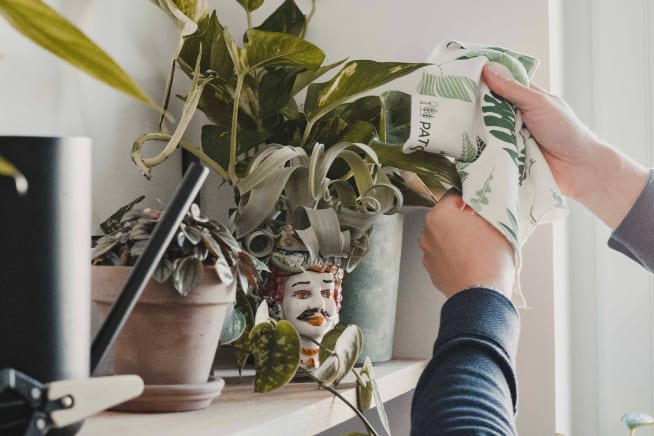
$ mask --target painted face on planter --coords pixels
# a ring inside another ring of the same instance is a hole
[[[338,310],[334,296],[336,286],[333,272],[322,272],[307,271],[288,276],[284,282],[284,291],[282,303],[283,317],[297,329],[300,334],[318,341],[332,328],[338,323]]]

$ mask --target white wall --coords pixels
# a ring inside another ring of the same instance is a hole
[[[12,106],[16,110],[4,111],[0,121],[0,134],[83,134],[91,136],[95,142],[94,175],[94,224],[122,204],[144,191],[153,197],[168,198],[180,169],[177,157],[164,168],[155,168],[155,181],[146,182],[128,160],[133,137],[156,127],[156,114],[53,61],[0,23],[0,51],[5,56],[0,61],[0,97],[5,107]],[[320,0],[308,38],[326,51],[329,60],[364,58],[380,60],[423,61],[438,41],[448,39],[501,45],[539,57],[543,61],[535,80],[545,86],[549,84],[548,0],[497,0],[490,2],[475,0]],[[519,426],[522,434],[555,434],[555,382],[553,234],[551,227],[543,227],[533,236],[526,249],[523,284],[531,309],[522,311],[523,328],[518,367],[521,382]],[[124,66],[155,99],[159,99],[163,88],[169,55],[175,44],[170,22],[149,3],[125,0],[105,1],[62,0],[52,2],[81,23],[91,36]],[[424,211],[414,210],[407,213],[396,345],[396,355],[429,356],[436,332],[442,298],[432,287],[420,265],[421,257],[415,243]],[[243,14],[235,1],[220,0],[211,2],[225,12],[220,17],[235,35],[241,35]],[[231,204],[229,193],[216,196],[215,180],[204,196],[212,212],[224,216],[225,204]],[[410,92],[417,81],[415,75],[392,86]],[[270,4],[253,15],[255,24],[274,6]],[[189,138],[198,144],[196,128]],[[308,0],[300,0],[299,5],[307,10]],[[185,81],[181,82],[178,92],[183,94]]]

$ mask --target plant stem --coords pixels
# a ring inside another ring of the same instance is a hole
[[[228,180],[228,174],[226,170],[214,160],[206,154],[199,148],[194,146],[186,141],[182,140],[180,144],[181,147],[189,152],[199,159],[208,166],[219,174],[223,179]]]
[[[182,148],[188,151],[199,159],[205,164],[218,173],[222,178],[227,179],[228,176],[227,171],[214,160],[197,147],[182,139],[179,144]],[[140,150],[141,146],[148,141],[170,141],[172,137],[170,134],[164,133],[147,133],[140,136],[135,140],[134,147]],[[163,162],[167,156],[166,157],[159,163]]]
[[[167,78],[163,100],[162,104],[163,110],[159,121],[158,128],[161,132],[167,133],[164,125],[165,115],[169,105],[170,95],[174,78],[175,66],[175,59],[172,59],[170,69]]]
[[[307,376],[319,384],[320,387],[328,391],[337,397],[347,405],[361,420],[365,426],[368,432],[373,436],[379,436],[379,435],[374,428],[367,419],[364,414],[347,400],[342,394],[332,387],[327,385],[324,385],[321,380],[317,379],[310,371],[300,366],[298,369],[303,371]]]
[[[310,133],[313,127],[314,123],[314,121],[310,120],[308,120],[303,135],[300,145],[300,147],[304,148],[306,151],[306,142],[308,141]]]
[[[237,181],[236,168],[236,152],[237,142],[238,120],[238,113],[240,102],[240,97],[245,77],[245,73],[239,73],[237,76],[237,82],[235,90],[232,117],[230,141],[230,155],[228,171],[229,177],[228,179],[232,185],[235,185]]]
[[[252,28],[252,20],[251,13],[250,11],[246,9],[247,27],[248,30]]]

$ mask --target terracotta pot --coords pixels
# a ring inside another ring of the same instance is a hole
[[[184,297],[178,294],[169,283],[160,284],[152,280],[148,283],[111,350],[113,370],[115,374],[135,374],[142,377],[146,385],[195,385],[207,383],[218,344],[228,304],[235,300],[236,282],[228,286],[219,283],[214,273],[207,268],[204,272],[200,285]],[[131,267],[93,266],[92,271],[92,298],[102,316],[106,317],[112,304],[123,287],[131,271]]]

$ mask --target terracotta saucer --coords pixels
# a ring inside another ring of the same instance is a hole
[[[201,384],[175,385],[145,385],[143,394],[136,398],[116,406],[112,410],[124,412],[161,412],[159,413],[189,411],[202,409],[208,407],[211,403],[221,392],[226,382],[221,377],[211,377],[207,383]]]

